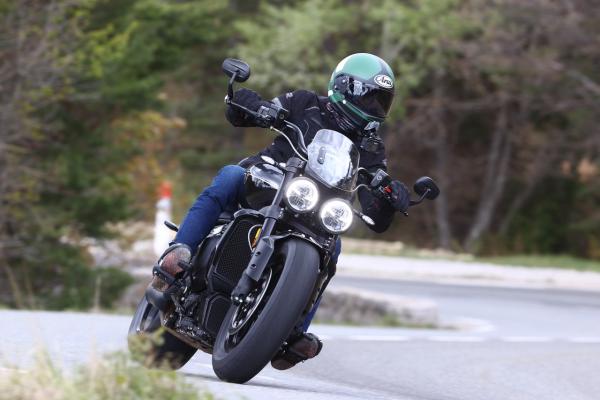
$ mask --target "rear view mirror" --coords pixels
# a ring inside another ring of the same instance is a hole
[[[225,74],[231,78],[235,73],[235,81],[240,82],[245,82],[249,77],[251,72],[248,64],[241,60],[230,58],[223,60],[222,69]]]
[[[418,179],[415,183],[413,187],[414,190],[417,195],[422,196],[426,193],[429,188],[429,192],[424,196],[429,200],[434,200],[439,195],[440,191],[433,179],[429,177],[425,176]]]

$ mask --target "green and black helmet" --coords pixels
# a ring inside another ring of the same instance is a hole
[[[346,57],[336,67],[329,82],[328,95],[332,105],[337,112],[347,119],[356,130],[363,132],[378,127],[379,123],[383,122],[389,112],[394,96],[394,76],[392,70],[386,62],[377,56],[367,53],[356,53]]]

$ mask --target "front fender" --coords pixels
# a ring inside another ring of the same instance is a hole
[[[308,236],[297,232],[291,232],[280,235],[273,235],[261,238],[254,251],[245,272],[250,278],[256,282],[260,280],[271,258],[275,252],[276,247],[279,242],[292,238],[299,239],[310,244],[317,252],[321,261],[322,261],[325,250],[320,244]],[[323,262],[321,262],[318,269],[322,269]]]

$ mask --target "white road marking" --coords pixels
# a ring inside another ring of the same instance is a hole
[[[382,335],[355,335],[346,337],[347,340],[362,341],[407,341],[411,339],[411,338],[404,336]]]
[[[536,336],[507,336],[503,337],[483,336],[456,336],[450,335],[428,336],[414,336],[392,335],[337,335],[329,336],[330,335],[321,337],[321,339],[329,341],[345,340],[354,341],[391,342],[423,341],[453,343],[477,343],[495,341],[499,341],[513,343],[537,343],[564,342],[590,344],[600,344],[600,337],[570,337],[562,338],[558,337]]]
[[[570,337],[572,338],[567,338],[566,340],[573,343],[600,343],[600,337]]]
[[[508,342],[525,343],[532,343],[537,342],[535,343],[550,342],[551,342],[557,339],[555,339],[550,337],[534,336],[506,336],[508,337],[503,337],[499,339],[502,341]]]
[[[482,342],[486,340],[486,337],[470,336],[432,336],[425,338],[425,340],[439,342]]]

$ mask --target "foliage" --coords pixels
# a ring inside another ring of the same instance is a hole
[[[583,227],[580,221],[584,203],[588,214],[596,192],[589,176],[584,183],[579,166],[585,160],[597,178],[598,162],[597,118],[594,112],[600,100],[600,76],[593,66],[598,57],[598,14],[590,1],[557,3],[547,0],[523,2],[516,0],[427,0],[416,2],[398,0],[324,1],[307,0],[287,6],[263,4],[260,17],[237,23],[243,41],[238,46],[239,54],[261,69],[253,75],[252,83],[271,96],[296,87],[307,87],[323,94],[331,68],[348,53],[366,51],[377,53],[390,63],[396,74],[398,101],[384,131],[390,168],[393,174],[409,181],[423,174],[434,175],[443,192],[434,205],[435,213],[416,211],[411,213],[419,229],[399,223],[385,235],[391,238],[478,252],[513,251],[516,231],[531,251],[572,252],[587,256],[596,254],[596,233],[600,227],[597,218]],[[567,181],[558,191],[544,188],[549,179]],[[576,201],[572,190],[576,185],[578,195]],[[430,241],[437,234],[437,242]]]
[[[40,243],[34,244],[36,251],[40,251],[40,257],[23,260],[18,271],[9,270],[9,281],[12,285],[13,298],[6,301],[12,300],[14,305],[20,307],[57,309],[88,309],[94,306],[109,308],[118,300],[128,286],[133,283],[133,278],[126,272],[118,268],[89,268],[89,261],[81,249],[72,245],[63,244],[58,246],[54,243],[49,242],[47,238],[43,238]]]
[[[470,24],[460,20],[454,10],[459,1],[454,0],[428,0],[415,3],[393,0],[378,0],[356,1],[329,0],[325,1],[307,0],[294,7],[282,7],[264,2],[260,13],[256,18],[238,21],[237,27],[244,40],[238,47],[239,55],[252,65],[259,66],[252,76],[252,84],[270,96],[303,87],[323,94],[333,68],[346,55],[357,52],[375,52],[389,62],[398,77],[396,91],[400,100],[416,88],[431,71],[443,67],[446,58],[443,40],[462,35],[470,29]],[[403,101],[396,101],[394,105],[399,115],[403,109]]]
[[[599,157],[600,51],[600,12],[591,0],[557,2],[550,0],[287,0],[230,2],[161,0],[0,0],[0,279],[8,279],[12,293],[0,293],[0,301],[9,303],[10,296],[33,295],[35,306],[88,307],[81,293],[65,294],[85,280],[90,257],[73,245],[85,236],[108,236],[107,223],[133,218],[151,218],[157,183],[166,177],[175,182],[176,212],[181,216],[201,188],[222,165],[235,162],[266,145],[272,139],[257,129],[233,129],[222,116],[226,80],[219,67],[223,58],[232,56],[248,60],[254,72],[246,84],[267,98],[301,87],[324,94],[331,71],[339,60],[351,52],[375,52],[390,63],[396,75],[397,95],[390,119],[383,129],[391,174],[407,182],[427,173],[437,180],[443,193],[436,201],[411,212],[411,220],[399,218],[383,238],[484,254],[515,252],[553,252],[600,258]],[[70,277],[70,272],[83,278],[62,288],[57,276]],[[370,236],[365,229],[354,234]]]
[[[95,359],[79,367],[73,372],[63,371],[52,361],[47,353],[38,353],[34,364],[29,370],[9,372],[6,368],[0,374],[0,400],[38,400],[42,399],[53,400],[96,400],[157,399],[209,400],[214,398],[211,394],[201,390],[187,382],[182,376],[172,371],[146,369],[135,363],[124,353],[115,353]]]
[[[215,39],[223,5],[210,2],[81,0],[52,2],[32,1],[2,2],[0,19],[2,36],[2,76],[0,166],[2,173],[0,196],[0,244],[1,276],[11,281],[11,293],[0,293],[3,300],[24,292],[33,297],[30,304],[53,307],[86,307],[91,303],[82,299],[93,289],[84,284],[94,281],[87,257],[70,243],[84,236],[106,236],[106,223],[122,220],[139,213],[134,204],[137,193],[147,191],[164,173],[157,168],[146,168],[139,165],[157,165],[159,159],[142,160],[164,136],[186,125],[179,119],[148,110],[160,110],[162,103],[158,91],[164,85],[164,74],[185,62],[188,49],[212,43]]]

